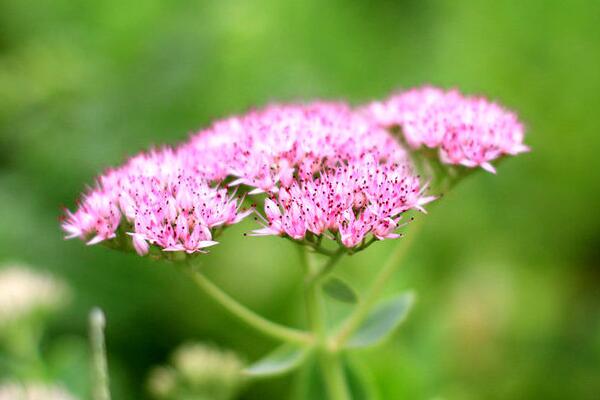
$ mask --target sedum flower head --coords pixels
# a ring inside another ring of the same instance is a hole
[[[76,398],[64,389],[60,387],[46,384],[38,383],[18,384],[20,383],[4,383],[0,385],[0,400],[76,400]]]
[[[412,89],[392,96],[385,101],[373,103],[366,108],[367,114],[381,125],[387,127],[399,126],[406,142],[413,150],[423,146],[438,150],[442,163],[462,165],[468,167],[481,167],[491,172],[496,171],[490,162],[506,155],[515,155],[529,150],[523,143],[524,128],[514,113],[482,97],[466,96],[455,90],[446,91],[435,87],[426,86],[421,88]]]
[[[64,283],[47,274],[33,271],[24,267],[18,266],[10,266],[0,269],[0,327],[15,321],[23,319],[40,311],[57,309],[67,301],[68,297],[68,288]]]
[[[131,247],[143,256],[154,247],[166,251],[194,253],[214,244],[214,230],[241,221],[250,211],[241,211],[239,201],[231,193],[235,188],[250,195],[265,193],[272,198],[265,203],[265,227],[253,233],[257,235],[273,234],[303,240],[306,233],[336,237],[341,244],[350,248],[359,244],[369,235],[381,239],[398,237],[395,231],[401,214],[410,209],[419,209],[431,199],[423,194],[423,187],[413,172],[406,151],[387,129],[343,103],[316,102],[308,104],[274,105],[220,121],[193,136],[190,141],[175,149],[164,149],[138,155],[119,168],[110,170],[100,177],[95,187],[88,191],[75,213],[68,212],[63,227],[70,237],[80,237],[93,244],[105,241],[118,247]]]
[[[175,150],[166,149],[143,153],[131,159],[122,167],[111,170],[99,177],[96,186],[85,194],[78,208],[74,213],[68,212],[62,228],[68,233],[67,238],[79,237],[93,244],[112,239],[120,246],[125,241],[141,255],[148,254],[151,244],[164,251],[177,251],[189,253],[203,252],[205,248],[217,243],[213,240],[213,229],[238,222],[250,212],[240,210],[239,201],[225,189],[214,186],[207,178],[207,173],[198,168],[199,161],[191,156],[185,148]]]

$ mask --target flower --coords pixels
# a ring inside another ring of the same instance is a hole
[[[381,102],[373,102],[364,109],[364,113],[384,127],[399,126],[406,141],[411,148],[416,149],[422,146],[439,150],[439,155],[442,162],[448,164],[457,164],[469,167],[481,167],[491,172],[496,172],[491,162],[505,155],[515,155],[530,150],[523,144],[524,130],[516,115],[501,106],[482,97],[466,96],[455,90],[445,91],[436,87],[425,86],[396,94]]]
[[[178,347],[172,356],[172,364],[188,381],[196,383],[221,381],[232,383],[239,380],[241,371],[243,366],[241,361],[237,355],[231,351],[221,349],[201,343],[187,343]]]
[[[58,308],[66,303],[69,294],[67,286],[61,281],[45,273],[33,271],[25,267],[16,265],[11,265],[4,268],[0,269],[0,327],[15,321],[20,320],[37,312],[46,310],[50,311]]]
[[[148,391],[156,398],[161,399],[171,397],[169,396],[177,390],[177,377],[175,371],[167,367],[155,367],[150,372],[147,383]]]
[[[158,398],[168,398],[173,397],[175,393],[192,393],[199,398],[207,398],[224,400],[233,398],[238,391],[243,381],[241,375],[243,364],[236,353],[198,342],[182,344],[175,350],[171,357],[171,365],[167,366],[156,367],[151,371],[148,382],[148,387],[151,393]]]
[[[216,122],[209,128],[192,137],[190,146],[195,150],[196,156],[217,179],[228,175],[236,178],[229,186],[246,185],[252,188],[250,195],[263,192],[276,193],[280,186],[289,187],[296,178],[307,178],[326,167],[332,167],[341,162],[358,158],[368,153],[377,154],[380,158],[392,161],[406,160],[406,153],[389,133],[354,111],[345,103],[315,102],[307,104],[274,104],[260,110]]]
[[[419,179],[412,174],[406,151],[387,130],[343,103],[316,102],[307,104],[274,104],[262,109],[216,122],[210,127],[196,134],[186,143],[175,149],[168,148],[138,155],[119,168],[108,171],[98,179],[97,185],[86,194],[76,213],[68,212],[63,227],[70,237],[85,238],[89,245],[112,239],[121,247],[123,232],[129,236],[128,246],[141,255],[147,254],[153,244],[164,251],[195,253],[215,244],[213,233],[215,228],[237,223],[251,211],[240,211],[239,201],[227,190],[240,187],[250,195],[264,193],[284,199],[289,196],[293,201],[288,204],[278,204],[283,210],[280,222],[275,215],[267,215],[269,225],[253,234],[285,234],[300,241],[308,230],[318,235],[328,232],[340,233],[344,246],[353,247],[370,233],[379,239],[398,237],[394,232],[401,213],[412,208],[419,208],[429,200],[419,188]],[[267,201],[267,213],[275,212],[273,206]],[[334,203],[327,207],[315,205],[323,202]],[[305,209],[315,206],[309,213]]]
[[[224,188],[209,184],[210,172],[201,169],[202,163],[191,155],[186,148],[172,149],[167,148],[141,154],[131,159],[122,167],[110,170],[98,178],[97,185],[86,194],[75,213],[68,212],[62,228],[68,233],[67,238],[77,237],[88,240],[89,245],[116,238],[120,227],[131,239],[131,247],[141,255],[147,254],[152,244],[165,251],[180,251],[188,253],[203,252],[205,248],[218,243],[213,240],[213,229],[237,223],[251,212],[240,210],[240,202]]]
[[[266,217],[264,227],[253,232],[255,236],[272,235],[285,235],[297,240],[302,240],[308,232],[318,236],[330,233],[339,235],[340,242],[348,249],[357,246],[370,234],[380,240],[400,237],[395,232],[402,214],[411,209],[422,210],[422,206],[434,199],[424,195],[418,177],[412,174],[410,166],[405,163],[379,163],[371,153],[360,158],[337,167],[327,168],[317,176],[306,177],[292,183],[289,188],[281,188],[276,196],[265,200],[264,209]]]
[[[389,132],[343,103],[316,102],[307,104],[271,105],[263,109],[221,121],[194,136],[190,143],[199,158],[220,165],[229,165],[229,172],[212,167],[207,169],[235,178],[229,186],[244,185],[250,187],[249,194],[268,193],[264,208],[266,220],[263,228],[253,231],[252,235],[285,235],[296,240],[303,240],[308,231],[316,235],[339,232],[345,247],[354,247],[372,232],[378,239],[398,237],[395,232],[400,214],[411,208],[418,208],[431,199],[422,195],[417,177],[412,174],[406,152]],[[410,191],[408,198],[404,190]]]
[[[76,398],[64,389],[60,387],[41,383],[29,383],[25,384],[13,383],[4,383],[0,385],[0,400],[76,400]]]

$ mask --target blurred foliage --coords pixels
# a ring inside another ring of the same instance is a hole
[[[350,355],[350,359],[363,358],[362,373],[376,384],[380,399],[597,399],[600,392],[600,213],[599,113],[600,95],[600,8],[596,0],[496,1],[405,0],[284,2],[273,0],[245,1],[102,1],[38,0],[34,4],[17,0],[0,1],[0,260],[20,260],[55,271],[74,287],[75,302],[65,315],[51,323],[44,342],[68,335],[84,336],[87,311],[95,304],[107,311],[109,357],[117,399],[145,399],[143,380],[150,366],[164,363],[170,350],[183,340],[208,340],[229,347],[253,361],[274,345],[237,322],[196,290],[170,266],[63,239],[57,221],[63,203],[72,208],[79,192],[103,169],[153,145],[178,142],[213,119],[279,100],[346,98],[356,103],[383,96],[393,89],[429,83],[485,94],[517,110],[527,126],[532,153],[502,163],[497,176],[480,172],[442,199],[427,216],[426,227],[388,291],[414,288],[420,297],[405,327],[383,347]],[[291,244],[272,238],[242,238],[252,221],[229,230],[204,260],[206,271],[230,293],[269,317],[290,324],[302,323],[301,306],[289,300],[300,297],[300,273]],[[400,240],[373,246],[368,252],[346,259],[340,269],[344,278],[360,289]],[[245,399],[287,398],[292,379],[284,378],[248,386]],[[63,340],[60,348],[42,348],[58,363],[86,359],[78,340]],[[335,312],[348,312],[348,305],[331,304]]]

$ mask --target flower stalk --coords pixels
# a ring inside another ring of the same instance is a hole
[[[301,249],[301,258],[307,273],[305,281],[305,298],[307,317],[310,328],[316,340],[316,346],[315,351],[320,365],[328,395],[331,400],[347,400],[351,399],[343,369],[343,365],[340,357],[340,353],[331,349],[327,344],[327,336],[322,294],[321,281],[325,277],[331,272],[344,252],[343,247],[334,253],[323,267],[317,268],[314,264],[310,262],[309,256],[304,249]]]
[[[106,355],[106,350],[104,332],[106,320],[103,312],[98,307],[90,313],[89,321],[90,327],[90,336],[92,349],[94,385],[93,390],[93,400],[111,400],[109,385],[109,378]]]
[[[192,267],[186,269],[193,282],[214,300],[226,309],[233,315],[258,331],[268,336],[281,341],[286,342],[307,345],[312,343],[313,339],[312,335],[306,332],[278,324],[263,317],[254,312],[243,305],[229,295],[202,274]]]
[[[328,393],[330,400],[351,400],[352,398],[348,388],[342,361],[339,353],[334,353],[325,351],[320,354],[321,367],[322,367]]]
[[[311,284],[315,285],[319,283],[332,272],[333,269],[336,265],[340,258],[346,251],[344,247],[340,247],[337,251],[331,253],[327,262],[324,266],[317,270],[312,272],[307,278],[307,284]]]
[[[416,219],[412,226],[412,232],[401,242],[397,245],[382,268],[360,300],[357,306],[348,318],[347,318],[338,332],[330,341],[330,347],[335,350],[342,348],[348,339],[362,323],[378,298],[383,288],[392,276],[395,271],[400,267],[402,261],[410,247],[422,224],[421,219]]]

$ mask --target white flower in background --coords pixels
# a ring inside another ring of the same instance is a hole
[[[0,385],[0,400],[76,400],[78,399],[68,392],[60,387],[46,384],[38,383],[21,384],[17,383],[4,383]]]
[[[200,343],[188,343],[180,346],[173,353],[171,359],[171,365],[156,368],[150,373],[148,387],[152,395],[160,399],[167,399],[176,398],[183,393],[192,394],[200,398],[206,398],[214,400],[223,400],[232,399],[238,392],[242,383],[241,371],[244,365],[235,352]]]
[[[181,346],[175,351],[172,357],[172,362],[174,366],[181,374],[186,379],[193,383],[198,384],[220,381],[226,383],[232,383],[238,380],[240,372],[243,366],[239,358],[234,352],[220,349],[205,344],[195,343],[189,343]]]
[[[44,311],[51,311],[61,307],[68,299],[69,291],[67,285],[46,273],[32,270],[25,267],[15,265],[11,265],[6,267],[0,267],[0,327],[16,320],[27,317],[37,312]]]
[[[177,384],[177,374],[173,369],[166,367],[155,367],[150,373],[148,381],[148,389],[152,395],[158,398],[167,398],[176,390]]]

